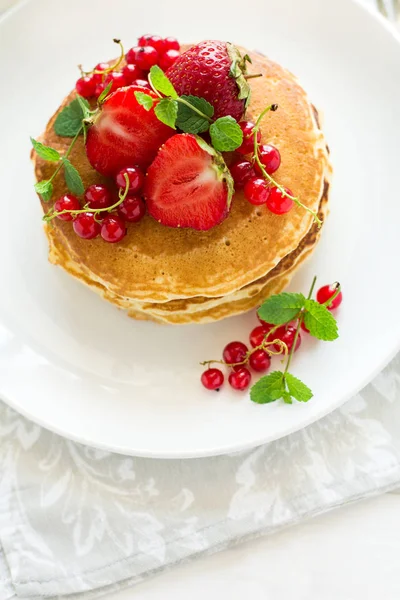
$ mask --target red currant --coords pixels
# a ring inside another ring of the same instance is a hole
[[[294,203],[292,199],[288,197],[283,195],[279,188],[273,187],[270,191],[269,197],[266,202],[267,207],[271,212],[275,214],[280,215],[284,214],[288,212],[292,209]],[[285,188],[284,189],[287,195],[293,196],[292,192],[289,189]]]
[[[330,285],[326,285],[320,288],[317,293],[317,301],[321,304],[325,304],[335,293],[337,289],[337,284]],[[342,292],[339,292],[335,299],[326,307],[330,310],[336,309],[342,302],[343,297],[342,296]]]
[[[149,80],[141,79],[137,79],[132,82],[132,85],[139,86],[151,90],[151,87],[148,81]]]
[[[269,368],[271,363],[271,359],[269,354],[265,350],[259,349],[253,352],[250,357],[249,360],[250,367],[257,372],[266,372]]]
[[[242,154],[249,154],[254,152],[254,137],[253,133],[254,127],[254,123],[247,121],[243,121],[238,123],[243,133],[243,141],[241,145],[236,151]],[[261,133],[260,129],[257,133],[257,142],[260,143],[261,141]]]
[[[129,183],[129,193],[135,193],[139,191],[142,187],[144,183],[145,177],[141,169],[137,166],[133,166],[131,167],[127,167],[119,171],[115,179],[116,184],[119,188],[124,189],[126,188],[126,184],[125,175],[129,176],[128,177]]]
[[[165,51],[165,43],[163,38],[159,36],[155,35],[151,35],[148,39],[146,44],[143,45],[152,47],[157,50],[158,53],[161,54]]]
[[[137,64],[138,67],[145,71],[148,71],[154,65],[158,64],[159,59],[159,55],[156,49],[150,46],[141,46],[133,48],[129,51],[126,57],[127,62]]]
[[[173,37],[168,37],[164,39],[164,51],[171,50],[175,50],[179,51],[180,49],[180,45],[177,39]]]
[[[214,368],[210,368],[203,372],[201,376],[201,381],[204,387],[209,390],[217,390],[223,385],[224,381],[224,376],[221,370]]]
[[[144,76],[143,72],[137,65],[133,64],[128,64],[123,68],[122,72],[126,82],[130,86],[134,81],[138,79],[142,79]]]
[[[243,187],[249,179],[255,178],[256,174],[252,163],[246,160],[240,160],[230,165],[230,171],[235,183],[235,187]]]
[[[251,330],[253,331],[250,334],[250,343],[252,347],[260,346],[263,342],[265,337],[274,326],[264,323]]]
[[[259,147],[259,156],[260,160],[264,167],[267,173],[271,175],[279,168],[281,162],[281,158],[279,150],[275,147],[271,145],[266,144]],[[262,172],[258,164],[256,162],[255,167],[257,171],[261,176]]]
[[[112,198],[110,190],[104,185],[100,184],[93,184],[87,188],[84,194],[84,198],[89,207],[97,209],[108,208],[112,203]]]
[[[95,94],[97,82],[96,78],[92,76],[86,76],[77,80],[76,85],[76,90],[79,95],[85,98],[92,98]]]
[[[88,212],[78,214],[73,223],[73,228],[76,234],[80,237],[84,239],[92,239],[98,236],[100,232],[100,224],[95,220],[94,213]]]
[[[124,76],[122,72],[113,71],[107,75],[104,83],[106,88],[110,83],[112,84],[109,93],[111,93],[122,87],[126,86],[128,84],[127,83]]]
[[[96,85],[95,93],[95,97],[98,98],[104,90],[105,88],[105,84],[102,82]]]
[[[146,46],[148,42],[148,40],[153,36],[150,34],[145,34],[140,37],[139,36],[138,42],[138,46]]]
[[[57,200],[54,205],[54,210],[57,212],[61,212],[65,210],[78,210],[81,208],[80,203],[77,197],[71,194],[66,194]],[[75,218],[75,216],[67,213],[60,216],[59,214],[57,218],[64,221],[71,221]]]
[[[179,51],[177,50],[170,49],[163,53],[160,57],[159,66],[160,66],[162,70],[166,71],[169,67],[171,67],[180,55]]]
[[[283,326],[279,327],[273,336],[272,335],[273,339],[278,339],[286,344],[289,352],[290,352],[293,346],[295,336],[296,332],[296,328],[291,325]],[[295,350],[296,351],[298,350],[301,344],[301,336],[299,332],[297,339]],[[276,343],[274,347],[278,352],[282,348]]]
[[[115,215],[108,215],[103,221],[101,227],[101,237],[107,242],[111,243],[115,243],[121,241],[125,237],[126,233],[126,227],[124,221],[119,216]]]
[[[118,212],[119,216],[129,222],[137,222],[142,219],[146,212],[146,206],[143,200],[138,196],[127,196],[123,202],[118,206]]]
[[[244,188],[244,192],[245,196],[250,203],[254,205],[261,205],[267,203],[271,190],[267,183],[264,179],[255,177],[248,180],[245,184]]]
[[[223,359],[225,363],[229,365],[241,362],[245,360],[248,350],[247,346],[243,343],[239,341],[233,341],[226,345],[223,351]]]
[[[242,391],[248,388],[250,384],[251,380],[251,373],[247,368],[243,367],[242,368],[231,372],[228,378],[229,383],[233,389],[237,390]]]

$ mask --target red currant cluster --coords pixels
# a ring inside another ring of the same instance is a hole
[[[120,192],[126,191],[124,199],[120,201],[115,201],[111,190],[104,184],[94,184],[88,187],[83,194],[85,203],[82,209],[80,201],[75,195],[67,194],[58,199],[54,204],[52,216],[65,221],[73,221],[73,229],[78,236],[84,239],[93,239],[99,235],[107,242],[114,243],[121,241],[126,236],[126,222],[135,223],[141,220],[146,212],[146,206],[140,194],[144,181],[144,175],[138,166],[133,166],[122,169],[115,178],[116,185]]]
[[[236,188],[244,188],[244,192],[245,196],[250,203],[254,205],[260,205],[265,204],[269,210],[275,214],[281,215],[286,213],[293,207],[293,200],[287,196],[293,196],[291,191],[285,188],[284,189],[287,195],[284,195],[279,187],[275,187],[265,180],[263,173],[257,161],[254,160],[254,130],[255,124],[249,121],[244,121],[239,123],[243,133],[243,143],[236,151],[242,155],[246,155],[253,154],[253,161],[248,160],[242,157],[231,164],[230,169]],[[281,157],[278,149],[270,144],[260,144],[261,140],[261,131],[257,130],[258,157],[268,175],[271,175],[277,171],[281,163]]]
[[[121,87],[132,85],[138,85],[151,89],[148,80],[148,72],[153,65],[159,65],[163,70],[167,70],[175,61],[179,55],[180,46],[178,41],[172,37],[163,38],[155,35],[144,35],[139,38],[137,46],[130,49],[125,56],[126,65],[120,71],[112,69],[108,63],[99,63],[92,72],[84,75],[76,82],[76,92],[84,98],[98,98],[105,88],[111,83],[110,93]],[[121,61],[117,61],[116,66],[117,68]]]
[[[221,361],[206,361],[210,366],[212,362],[219,362],[231,368],[227,381],[234,390],[246,390],[250,385],[252,377],[250,368],[257,373],[266,373],[271,366],[271,355],[289,354],[298,350],[301,344],[301,337],[299,333],[296,340],[296,327],[292,324],[283,325],[279,327],[263,322],[257,314],[260,324],[251,331],[249,338],[251,348],[239,341],[230,342],[224,349]],[[316,299],[321,304],[325,304],[335,295],[334,299],[327,307],[330,311],[335,309],[342,303],[342,293],[337,294],[337,288],[335,284],[322,286],[317,293]],[[224,382],[224,373],[219,369],[210,367],[201,374],[201,381],[204,387],[209,390],[219,390]],[[302,329],[308,333],[307,329],[302,322]]]

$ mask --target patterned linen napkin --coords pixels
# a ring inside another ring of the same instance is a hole
[[[349,502],[392,489],[400,484],[400,401],[400,359],[400,354],[368,387],[337,411],[300,432],[253,450],[214,458],[182,460],[159,460],[125,457],[79,445],[55,435],[24,419],[4,404],[0,404],[0,548],[0,599],[72,596],[78,600],[85,600],[140,581],[175,564],[226,548],[254,536],[263,535]]]

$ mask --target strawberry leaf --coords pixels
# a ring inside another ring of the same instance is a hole
[[[312,398],[313,396],[312,390],[300,380],[291,374],[287,372],[285,376],[287,386],[289,391],[290,395],[300,402],[306,402]]]
[[[63,159],[64,173],[65,180],[68,187],[71,192],[76,195],[82,195],[84,192],[84,186],[80,175],[76,168],[74,167],[68,159]]]
[[[149,77],[152,87],[160,93],[166,96],[175,99],[179,97],[173,85],[165,74],[159,66],[155,65],[151,67]]]
[[[97,100],[98,105],[100,106],[102,105],[109,94],[113,84],[112,81],[110,81],[103,91],[102,91]]]
[[[58,162],[61,157],[58,151],[37,141],[31,137],[31,141],[32,145],[38,156],[47,161]]]
[[[35,191],[39,194],[44,202],[48,202],[51,198],[53,191],[53,185],[51,181],[49,180],[43,180],[41,181],[36,183],[34,187],[35,187]]]
[[[76,98],[59,113],[54,124],[54,130],[57,135],[64,137],[73,137],[78,134],[82,127],[82,122],[85,117],[85,115],[82,109],[82,102],[89,110],[89,104],[85,99],[81,98],[80,99]]]
[[[153,98],[147,94],[143,92],[137,91],[135,91],[135,96],[138,103],[145,108],[145,110],[149,111],[153,106],[154,102]]]
[[[214,115],[214,109],[212,105],[204,99],[199,97],[183,95],[179,98],[185,102],[179,102],[178,109],[178,115],[176,124],[179,129],[186,133],[198,134],[208,131],[210,124],[209,120],[196,112],[186,104],[187,103],[196,108],[205,115],[210,118]]]
[[[218,119],[210,125],[210,134],[212,143],[215,149],[222,152],[235,150],[243,143],[243,132],[242,130],[234,118],[230,116],[226,116]]]
[[[283,396],[286,392],[285,390],[284,375],[281,371],[275,371],[268,375],[263,377],[251,387],[250,397],[253,402],[260,404],[264,404],[276,401]]]
[[[265,301],[258,310],[258,314],[263,321],[276,325],[281,325],[289,322],[295,318],[304,306],[306,300],[303,294],[295,293],[283,293],[272,296]]]
[[[333,341],[339,337],[338,332],[337,324],[335,319],[327,307],[320,304],[314,300],[307,299],[304,306],[306,311],[304,318],[304,322],[311,335],[321,340],[328,341]]]
[[[175,126],[178,112],[178,104],[176,100],[172,100],[168,98],[164,98],[156,104],[154,111],[156,115],[159,120],[170,127],[174,129],[177,127]]]

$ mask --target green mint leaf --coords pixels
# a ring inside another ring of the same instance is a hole
[[[233,117],[229,116],[218,118],[210,127],[210,134],[212,143],[215,149],[222,152],[232,151],[238,148],[243,143],[243,132],[239,125]]]
[[[102,105],[106,98],[109,94],[112,87],[113,83],[111,80],[109,83],[101,93],[98,98],[97,101],[98,105]]]
[[[154,110],[157,117],[160,121],[174,129],[177,127],[175,127],[178,111],[178,104],[176,100],[172,100],[167,98],[164,98],[157,103]]]
[[[206,118],[200,115],[187,105],[179,102],[178,109],[178,115],[176,124],[179,129],[186,133],[196,134],[208,131],[210,123]],[[199,97],[182,95],[180,99],[187,102],[191,105],[196,108],[210,118],[214,115],[214,109],[212,105],[204,99]]]
[[[82,102],[89,109],[89,103],[83,98],[80,99],[76,98],[59,113],[54,124],[54,130],[57,135],[64,137],[73,137],[82,129],[82,122],[85,117],[85,115],[82,109]]]
[[[299,312],[304,306],[306,300],[303,294],[295,293],[281,293],[281,294],[270,296],[261,306],[258,311],[260,318],[266,322],[276,325],[281,325],[291,321],[297,316]]]
[[[291,404],[293,403],[292,398],[289,392],[284,392],[282,395],[282,397],[285,403],[287,404]]]
[[[48,202],[51,198],[53,191],[53,185],[51,181],[49,180],[43,180],[41,181],[36,183],[34,187],[35,187],[36,192],[40,195],[43,200],[43,201]]]
[[[313,394],[309,387],[300,380],[289,373],[286,373],[285,377],[287,386],[289,391],[290,395],[300,402],[306,402],[312,398]]]
[[[253,402],[260,404],[266,404],[277,400],[285,395],[284,374],[280,371],[275,371],[268,375],[263,377],[253,385],[250,391],[250,397]]]
[[[79,103],[82,112],[83,118],[83,119],[87,119],[91,117],[91,112],[90,107],[87,101],[82,97],[78,95],[77,94],[77,99]]]
[[[76,168],[74,167],[68,159],[63,159],[64,173],[65,180],[68,187],[71,192],[76,195],[82,195],[84,192],[84,186],[80,175]]]
[[[165,96],[175,99],[179,97],[173,85],[165,74],[159,66],[155,65],[151,67],[149,77],[151,81],[152,86],[159,92]]]
[[[134,92],[135,96],[138,103],[145,108],[145,110],[149,111],[153,106],[154,102],[153,98],[149,95],[143,92],[137,91]]]
[[[337,324],[335,319],[329,310],[324,306],[313,300],[306,300],[304,307],[306,311],[304,318],[304,322],[311,335],[321,340],[328,341],[333,341],[339,337]]]
[[[44,160],[49,161],[58,162],[61,157],[58,151],[37,141],[31,137],[30,139],[33,147],[37,154]]]

